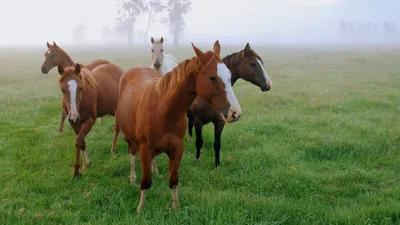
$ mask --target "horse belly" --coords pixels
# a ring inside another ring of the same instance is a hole
[[[174,133],[165,133],[159,141],[158,140],[154,148],[157,154],[164,152],[168,154],[173,153],[179,146],[183,145],[183,137],[178,136]]]

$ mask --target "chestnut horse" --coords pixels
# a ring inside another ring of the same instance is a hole
[[[53,68],[57,66],[61,66],[64,68],[68,67],[75,66],[75,63],[67,53],[53,41],[53,46],[51,46],[48,42],[46,43],[48,48],[44,55],[45,56],[45,60],[41,66],[41,70],[43,74],[48,74],[49,71]],[[85,66],[90,71],[96,67],[103,64],[109,64],[110,62],[106,60],[99,59],[93,61]],[[60,124],[58,131],[60,133],[62,132],[66,116],[62,110],[62,112]],[[102,118],[99,118],[99,123],[101,119]]]
[[[223,58],[223,61],[232,73],[231,80],[232,85],[240,78],[241,78],[259,87],[263,92],[271,90],[272,82],[263,66],[263,61],[256,52],[251,49],[251,48],[248,42],[242,51],[234,53]],[[214,146],[213,144],[215,155],[215,167],[221,166],[220,165],[221,136],[225,123],[218,112],[208,103],[197,97],[193,104],[191,105],[187,114],[189,122],[188,121],[189,142],[191,142],[192,136],[192,129],[195,125],[196,137],[196,160],[200,161],[200,151],[203,146],[202,130],[202,126],[211,122],[214,124]]]
[[[161,76],[169,72],[175,67],[179,64],[178,63],[175,57],[169,54],[164,54],[163,42],[163,38],[162,36],[160,40],[154,40],[151,36],[152,50],[151,48],[152,54],[152,63],[151,68],[155,69],[160,72]]]
[[[76,64],[75,67],[68,67],[64,69],[62,66],[58,66],[59,78],[59,85],[63,95],[62,108],[68,116],[68,120],[77,136],[75,140],[76,154],[74,176],[80,175],[79,171],[80,165],[80,151],[82,151],[83,161],[82,172],[89,163],[86,149],[85,138],[92,128],[97,117],[101,117],[107,115],[115,115],[118,98],[118,89],[119,81],[124,71],[116,65],[110,63],[101,65],[90,71],[79,64]],[[118,125],[114,124],[114,137],[111,149],[111,153],[115,152],[116,141],[119,131]]]
[[[192,44],[196,56],[182,62],[170,72],[163,76],[158,72],[150,68],[140,67],[132,68],[123,75],[120,82],[120,94],[117,107],[116,121],[127,141],[130,155],[131,171],[130,179],[132,184],[136,182],[135,163],[135,156],[139,152],[142,171],[142,178],[140,183],[141,195],[137,210],[139,214],[144,205],[147,192],[152,184],[152,180],[150,170],[152,159],[161,153],[166,153],[169,158],[169,185],[172,197],[172,207],[175,209],[179,207],[178,194],[178,171],[184,149],[184,138],[187,126],[186,112],[197,96],[214,106],[222,115],[227,122],[237,121],[241,113],[241,108],[231,87],[229,71],[220,58],[220,46],[217,40],[214,45],[214,51],[209,51],[204,53]]]

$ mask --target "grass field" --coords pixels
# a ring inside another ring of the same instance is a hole
[[[375,49],[305,48],[252,47],[262,56],[273,83],[272,91],[263,94],[259,88],[240,80],[233,88],[244,111],[238,122],[226,125],[222,136],[221,167],[214,169],[213,134],[211,124],[204,128],[204,144],[201,163],[195,163],[195,145],[185,142],[185,153],[180,168],[179,193],[181,208],[177,213],[171,209],[171,197],[167,179],[167,156],[162,154],[158,158],[160,176],[153,176],[153,185],[147,196],[146,204],[141,215],[137,217],[136,210],[140,192],[138,186],[129,185],[129,158],[126,144],[119,138],[116,157],[110,157],[109,150],[112,139],[112,117],[106,117],[101,124],[96,124],[86,141],[91,163],[80,179],[72,179],[74,154],[74,133],[67,122],[62,136],[57,134],[61,110],[61,93],[58,87],[56,68],[46,75],[41,74],[40,67],[44,59],[45,44],[42,49],[2,49],[0,53],[0,224],[304,224],[400,224],[400,118],[400,50]],[[149,65],[151,51],[147,48],[134,51],[102,49],[81,51],[65,48],[76,62],[86,63],[98,57],[111,60],[125,69],[135,65]],[[190,47],[186,46],[172,51],[180,61],[195,55]],[[240,50],[243,46],[225,47],[222,42],[222,55]],[[136,163],[138,181],[141,177],[140,164]],[[211,49],[212,44],[200,48]]]

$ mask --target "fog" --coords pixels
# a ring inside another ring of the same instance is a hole
[[[212,42],[218,39],[221,43],[238,44],[242,45],[246,42],[269,45],[334,45],[338,44],[359,45],[400,45],[400,33],[397,26],[400,21],[400,1],[396,0],[249,0],[242,1],[232,0],[192,0],[191,10],[184,16],[186,25],[179,44],[184,45],[191,42],[198,43]],[[70,0],[66,1],[54,0],[0,0],[0,26],[2,30],[0,37],[0,45],[44,45],[46,41],[54,41],[61,45],[77,44],[74,38],[73,31],[78,23],[83,23],[87,28],[87,33],[81,45],[123,45],[127,44],[127,36],[113,32],[104,36],[103,29],[104,25],[113,31],[117,14],[117,6],[118,0]],[[168,44],[173,44],[173,37],[166,25],[156,21],[151,26],[148,36],[159,37],[163,36]],[[147,13],[138,17],[134,30],[134,45],[144,45],[144,34],[147,23]],[[162,18],[167,13],[161,13],[156,18]]]

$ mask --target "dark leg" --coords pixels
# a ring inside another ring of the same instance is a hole
[[[194,124],[194,118],[193,114],[189,111],[188,113],[187,111],[188,123],[188,142],[191,143],[192,141],[192,132]]]
[[[66,116],[67,116],[65,111],[63,109],[62,112],[60,124],[58,131],[59,134],[61,134],[63,130],[64,124],[64,123]]]
[[[214,142],[215,160],[215,167],[219,167],[220,165],[220,158],[221,140],[221,136],[225,123],[223,120],[218,120],[213,122],[214,124]]]
[[[202,123],[200,120],[195,120],[195,124],[196,140],[196,160],[199,161],[200,161],[200,153],[201,149],[203,146],[202,129],[203,124]]]
[[[79,132],[75,140],[76,153],[75,166],[74,164],[75,168],[74,176],[76,176],[80,175],[79,171],[80,165],[80,151],[82,151],[83,159],[83,165],[82,170],[84,170],[87,165],[88,165],[89,161],[86,150],[85,139],[86,135],[89,133],[92,128],[94,124],[94,120],[91,118],[87,119],[82,125],[73,125],[73,129],[77,132],[78,132],[80,126],[81,127]]]
[[[183,153],[183,143],[181,143],[181,144],[176,150],[174,153],[169,155],[169,160],[168,164],[169,168],[169,187],[171,188],[172,204],[173,209],[177,209],[179,208],[178,189],[178,183],[179,181],[178,176],[178,172]]]
[[[149,190],[152,184],[152,179],[150,171],[151,169],[151,165],[153,157],[151,149],[144,145],[140,145],[140,158],[142,169],[142,178],[140,183],[140,187],[141,193],[139,205],[138,204],[137,210],[138,214],[140,213],[144,205],[147,191]]]

